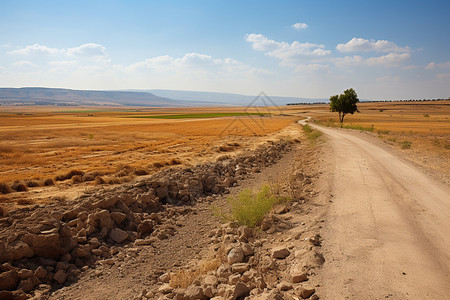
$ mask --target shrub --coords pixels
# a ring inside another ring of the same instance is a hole
[[[25,184],[29,187],[39,187],[39,183],[35,181],[29,181]]]
[[[227,200],[231,205],[231,215],[229,218],[237,222],[242,225],[245,225],[249,227],[254,227],[260,224],[266,214],[270,212],[274,205],[284,200],[275,196],[271,191],[270,187],[266,185],[262,187],[258,193],[254,193],[248,189],[241,191],[237,197],[231,197]]]
[[[53,179],[49,178],[44,181],[44,186],[53,186],[54,184],[54,183]]]
[[[17,182],[17,181],[13,183],[11,187],[14,190],[18,192],[24,192],[28,190],[27,186],[23,183],[21,182]]]
[[[155,162],[154,161],[153,166],[157,168],[161,168],[164,167],[164,164],[160,162]]]
[[[7,185],[3,183],[0,183],[0,193],[3,194],[8,194],[14,191]]]
[[[143,169],[136,169],[134,173],[139,176],[148,175],[148,174],[147,170]]]
[[[400,143],[401,149],[410,149],[412,144],[412,142],[410,141],[404,140],[406,141],[404,141]]]
[[[215,270],[221,265],[221,261],[217,258],[208,258],[201,261],[197,264],[197,268],[194,270],[181,270],[170,276],[170,280],[169,285],[175,288],[181,287],[182,288],[186,288],[192,284],[196,279],[206,274],[210,271]]]
[[[176,158],[172,158],[169,163],[171,165],[178,165],[183,163],[178,159]]]
[[[79,175],[76,175],[71,178],[73,179],[71,179],[73,184],[79,184],[83,182],[83,177]]]
[[[95,174],[91,173],[89,173],[85,174],[82,178],[82,180],[83,182],[94,181],[96,177]]]
[[[97,185],[107,184],[106,183],[106,182],[103,177],[99,176],[97,178],[96,176],[95,183]]]
[[[59,175],[55,177],[55,180],[58,181],[63,181],[69,179],[70,179],[74,176],[78,176],[76,175],[83,176],[85,173],[83,171],[77,170],[71,170],[71,171],[63,175]]]
[[[429,114],[424,114],[424,117],[429,117]]]

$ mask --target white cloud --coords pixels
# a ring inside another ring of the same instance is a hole
[[[405,53],[410,51],[409,47],[400,47],[394,43],[386,40],[380,40],[376,41],[353,37],[351,40],[344,44],[338,44],[336,49],[341,52],[367,52],[371,51],[380,52],[390,52]]]
[[[377,65],[388,65],[390,66],[397,65],[404,61],[409,59],[411,55],[408,53],[389,53],[389,54],[378,57],[373,57],[367,58],[365,62],[370,66]]]
[[[30,45],[23,48],[18,49],[7,52],[9,53],[8,54],[30,55],[35,54],[55,54],[59,52],[60,52],[60,50],[56,48],[52,48],[45,46],[44,46],[37,44],[33,44],[35,45]]]
[[[37,65],[31,62],[26,60],[21,60],[23,61],[18,61],[14,63],[13,62],[13,66],[20,67],[32,67],[34,68],[39,67]]]
[[[67,55],[72,56],[93,57],[102,57],[107,56],[106,48],[103,46],[99,44],[91,43],[87,43],[76,47],[67,49],[66,51]]]
[[[379,65],[384,66],[396,66],[405,61],[409,59],[411,55],[408,53],[390,53],[382,56],[365,58],[358,55],[341,57],[334,59],[335,65],[339,67],[365,66],[375,66]]]
[[[450,61],[445,62],[441,63],[430,62],[425,68],[427,69],[444,68],[450,68]]]
[[[305,64],[307,62],[312,58],[316,58],[316,59],[325,57],[331,54],[331,51],[325,49],[324,45],[306,42],[302,43],[295,41],[291,43],[274,41],[269,39],[261,34],[246,34],[246,41],[250,43],[253,49],[259,51],[264,52],[265,55],[276,58],[280,61],[280,65],[285,66],[294,67]]]
[[[296,23],[292,25],[293,28],[297,30],[306,29],[309,27],[306,23]]]

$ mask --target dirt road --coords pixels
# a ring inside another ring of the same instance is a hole
[[[357,132],[318,127],[325,134],[331,149],[328,158],[330,166],[330,206],[324,233],[324,252],[326,260],[323,271],[323,287],[319,291],[323,299],[449,299],[450,291],[450,191],[448,187],[434,181],[410,163],[394,154],[378,141]]]

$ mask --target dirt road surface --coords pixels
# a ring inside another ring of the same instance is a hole
[[[323,270],[323,286],[320,290],[321,298],[326,299],[448,299],[450,294],[450,192],[449,188],[433,180],[420,170],[385,147],[380,142],[369,136],[347,130],[318,127],[312,125],[324,133],[331,148],[329,157],[330,203],[326,225],[323,232],[326,263]]]

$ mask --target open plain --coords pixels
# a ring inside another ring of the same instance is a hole
[[[363,103],[359,105],[360,114],[346,116],[342,129],[326,105],[296,105],[283,107],[274,114],[272,108],[205,108],[183,109],[128,108],[124,109],[101,108],[2,107],[0,111],[0,179],[2,190],[0,203],[2,210],[0,255],[2,283],[0,296],[9,299],[32,296],[38,299],[192,299],[281,299],[390,298],[395,299],[416,298],[439,299],[448,294],[449,258],[446,253],[449,206],[448,189],[449,171],[450,101],[445,101],[410,103]],[[256,191],[267,185],[286,201],[278,203],[255,229],[223,218],[230,209],[229,196],[236,197],[245,189]],[[307,119],[312,129],[305,129],[297,121]]]

